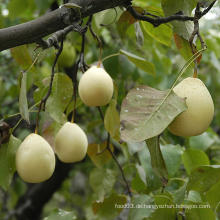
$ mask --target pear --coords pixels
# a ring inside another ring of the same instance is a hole
[[[78,86],[79,95],[84,104],[88,105],[89,106],[103,106],[109,103],[112,97],[113,93],[113,82],[111,77],[110,76],[103,68],[95,66],[93,66],[90,68],[84,73],[79,82],[79,88]]]
[[[54,171],[55,167],[55,155],[51,147],[47,141],[39,135],[34,133],[32,133],[26,137],[19,147],[16,153],[16,168],[19,175],[25,182],[34,183],[38,183],[46,180],[50,178],[52,175]]]
[[[86,155],[87,150],[88,146],[88,142],[87,137],[83,130],[75,123],[66,122],[61,128],[58,132],[55,138],[55,151],[58,157],[62,162],[69,163],[81,161]]]
[[[170,132],[178,136],[186,137],[199,135],[205,131],[209,126],[213,118],[214,112],[214,106],[212,98],[208,90],[204,84],[200,79],[196,78],[188,77],[175,86],[173,90],[177,95],[183,98],[186,98],[186,104],[188,109],[175,118],[169,127]]]

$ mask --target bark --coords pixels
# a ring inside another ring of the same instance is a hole
[[[62,7],[54,11],[48,13],[34,20],[25,23],[10,27],[6,28],[0,29],[0,51],[21,45],[25,44],[34,43],[47,36],[70,25],[79,20],[93,14],[106,9],[113,8],[117,6],[127,5],[131,0],[72,0],[72,2],[80,6],[82,9],[73,9]]]
[[[41,216],[42,210],[44,206],[50,199],[53,195],[53,193],[57,191],[60,187],[62,183],[68,176],[70,170],[72,169],[73,165],[71,164],[64,164],[57,160],[56,164],[56,168],[52,178],[45,182],[37,184],[30,184],[27,191],[19,200],[14,211],[17,220],[39,220]]]

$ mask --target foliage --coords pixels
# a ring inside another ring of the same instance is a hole
[[[215,106],[215,116],[210,128],[199,136],[187,138],[176,137],[166,129],[176,116],[186,109],[185,102],[172,92],[171,88],[181,69],[192,54],[188,41],[193,29],[193,23],[177,21],[154,27],[149,23],[135,20],[131,15],[120,8],[106,10],[94,15],[92,27],[103,43],[103,66],[113,79],[115,85],[113,98],[108,106],[102,108],[104,115],[103,122],[96,107],[89,108],[82,103],[78,96],[76,100],[76,122],[85,130],[90,142],[86,160],[76,164],[60,188],[45,206],[42,215],[44,220],[57,219],[86,219],[90,220],[113,219],[145,220],[172,219],[182,219],[181,215],[185,215],[187,219],[220,219],[219,209],[220,193],[220,93],[220,36],[218,32],[219,26],[219,1],[215,7],[217,14],[210,12],[214,19],[207,16],[201,19],[201,33],[208,47],[202,56],[198,67],[199,77],[207,86],[213,98]],[[37,113],[40,100],[44,97],[49,88],[51,69],[55,55],[54,48],[36,50],[36,44],[31,44],[0,52],[0,113],[2,118],[13,122],[13,127],[9,142],[0,146],[0,219],[4,218],[9,210],[14,208],[18,200],[25,192],[26,185],[15,173],[14,157],[17,148],[22,140],[35,129]],[[45,111],[40,114],[40,133],[53,147],[55,134],[66,121],[70,121],[75,103],[73,98],[76,94],[70,68],[62,65],[56,65],[56,71],[51,94],[47,102]],[[7,27],[31,20],[45,13],[53,1],[21,0],[4,1],[0,6],[0,28]],[[182,11],[187,15],[191,15],[198,0],[175,1],[171,0],[133,0],[133,4],[139,12],[145,10],[158,16],[167,16]],[[99,58],[99,47],[91,33],[87,32],[84,57],[87,64],[94,64]],[[65,42],[72,45],[75,49],[73,61],[80,56],[82,36],[74,31],[67,35]],[[121,173],[110,152],[106,148],[107,130],[111,136],[110,150],[116,155],[131,189],[133,197],[128,196]],[[182,79],[193,74],[193,63],[182,74]],[[77,81],[83,73],[79,69]]]

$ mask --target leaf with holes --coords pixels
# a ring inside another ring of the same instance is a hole
[[[174,92],[170,90],[162,91],[143,85],[133,89],[128,93],[126,97],[123,101],[120,115],[121,127],[121,137],[123,141],[130,142],[139,142],[156,136],[162,133],[173,120],[177,116],[182,112],[187,109],[185,102],[185,100],[177,96]]]

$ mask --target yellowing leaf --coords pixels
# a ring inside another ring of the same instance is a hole
[[[14,58],[18,65],[19,64],[23,69],[27,69],[30,65],[31,67],[32,61],[32,59],[30,55],[26,45],[21,45],[23,46],[19,46],[11,49],[11,54],[13,58]]]
[[[104,150],[106,147],[106,142],[105,142],[101,144],[90,144],[88,147],[88,148],[87,152],[90,158],[96,166],[100,168],[109,161],[112,157],[110,153],[107,149],[105,150]],[[110,146],[113,152],[113,147],[111,144]]]

